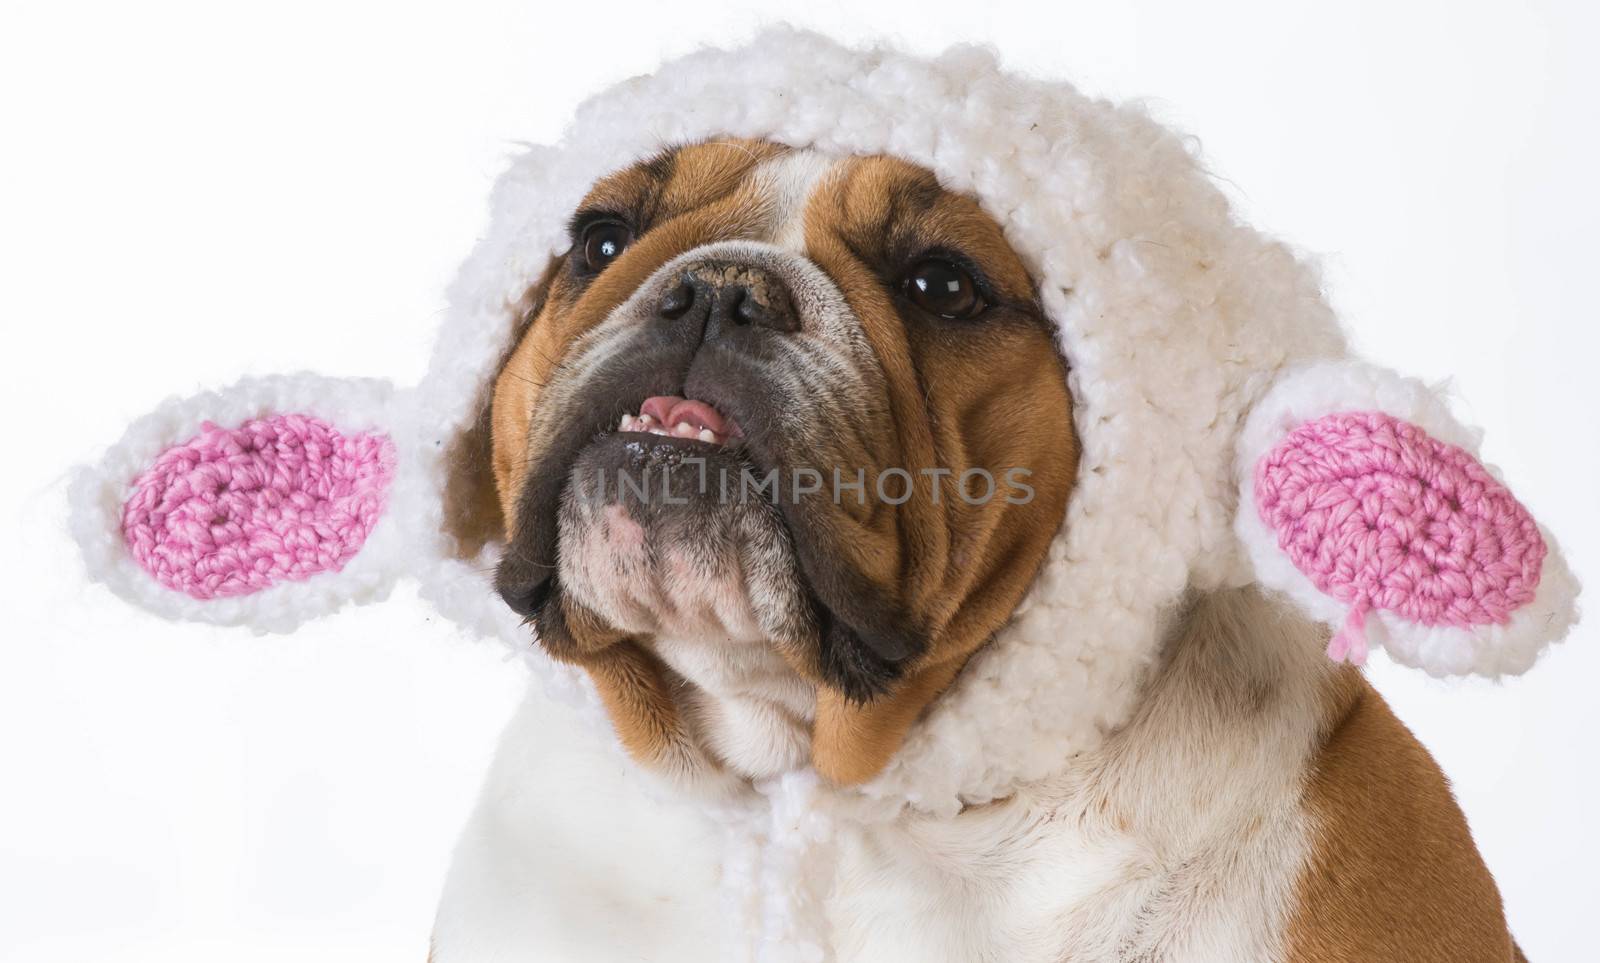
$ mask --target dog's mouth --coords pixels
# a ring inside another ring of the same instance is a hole
[[[719,447],[729,447],[743,438],[743,433],[736,421],[720,412],[711,403],[675,395],[651,396],[641,404],[637,413],[627,413],[622,416],[617,429],[618,433],[636,433],[695,440]]]
[[[840,530],[830,524],[831,499],[824,493],[794,496],[791,477],[814,461],[793,438],[797,418],[745,366],[695,365],[686,380],[667,384],[668,374],[634,368],[640,391],[593,391],[548,423],[548,445],[531,470],[521,497],[521,524],[497,572],[497,585],[511,608],[531,621],[547,648],[579,657],[588,644],[578,638],[568,610],[586,609],[621,635],[640,635],[661,608],[685,611],[695,602],[682,591],[683,584],[706,584],[706,572],[734,573],[709,593],[718,596],[743,595],[754,603],[745,624],[759,626],[767,637],[814,652],[823,676],[854,697],[865,698],[895,676],[897,666],[919,649],[917,630],[851,570],[838,564]],[[629,556],[613,538],[618,531],[636,534],[644,561],[630,569],[616,560]],[[637,598],[660,598],[651,617],[626,618]],[[636,572],[678,563],[676,572],[661,578],[639,578]],[[588,565],[585,579],[576,578],[578,565]],[[832,468],[811,470],[828,478]]]
[[[755,509],[786,545],[794,544],[785,519],[773,504],[754,505],[746,481],[774,470],[789,446],[772,431],[767,411],[771,401],[760,380],[719,358],[691,357],[688,372],[674,377],[671,370],[681,364],[673,352],[629,351],[618,356],[618,364],[536,423],[533,430],[542,440],[519,495],[517,531],[497,572],[497,586],[508,604],[537,627],[551,615],[548,608],[593,586],[563,585],[571,576],[570,562],[598,542],[597,529],[639,526],[653,556],[663,556],[681,542],[698,544],[697,559],[702,566],[718,562],[702,536],[709,531],[727,532],[736,520],[748,528]],[[812,594],[802,579],[799,588],[809,599]]]
[[[790,645],[806,644],[814,635],[816,597],[795,556],[796,539],[780,509],[750,483],[761,475],[739,423],[716,403],[675,393],[651,396],[581,444],[572,460],[556,509],[557,551],[553,591],[567,610],[583,609],[611,630],[639,640],[705,638]]]

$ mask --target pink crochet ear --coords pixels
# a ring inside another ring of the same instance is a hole
[[[1319,361],[1281,371],[1251,410],[1236,440],[1240,503],[1234,528],[1257,581],[1335,630],[1327,651],[1334,660],[1365,661],[1369,644],[1383,647],[1395,661],[1442,677],[1474,673],[1492,677],[1526,671],[1549,644],[1564,637],[1576,620],[1579,588],[1555,541],[1476,453],[1478,433],[1459,424],[1438,394],[1422,383],[1351,359]]]
[[[1374,608],[1414,624],[1468,629],[1508,623],[1514,611],[1534,600],[1547,548],[1533,517],[1471,453],[1430,436],[1418,426],[1375,410],[1328,415],[1295,428],[1255,465],[1255,499],[1260,518],[1276,535],[1279,548],[1318,589],[1349,607],[1345,625],[1329,642],[1328,656],[1361,664],[1367,656],[1366,616]]]
[[[136,481],[122,511],[122,534],[135,561],[164,586],[202,600],[248,595],[285,581],[299,581],[324,572],[339,571],[359,550],[382,515],[395,466],[395,448],[387,435],[377,432],[345,433],[319,418],[301,414],[280,414],[251,420],[231,429],[206,422],[197,436],[164,450]]]

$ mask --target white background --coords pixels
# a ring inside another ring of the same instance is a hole
[[[1325,257],[1330,291],[1369,358],[1416,374],[1456,380],[1465,416],[1487,427],[1486,453],[1566,546],[1579,574],[1600,585],[1600,389],[1597,303],[1600,143],[1596,133],[1597,17],[1585,3],[1263,3],[1224,11],[1218,3],[879,3],[809,0],[748,12],[709,2],[449,3],[429,11],[398,4],[8,4],[0,18],[0,372],[8,447],[0,466],[0,958],[22,960],[422,960],[442,870],[524,670],[442,625],[409,593],[278,638],[161,622],[86,584],[64,529],[64,475],[164,397],[254,374],[304,369],[414,381],[421,374],[446,283],[484,221],[486,190],[516,143],[552,139],[580,96],[704,41],[734,39],[777,16],[849,37],[888,36],[928,52],[960,38],[993,41],[1013,66],[1070,77],[1092,92],[1147,99],[1156,115],[1196,134],[1248,218]],[[1502,685],[1437,683],[1377,661],[1372,675],[1452,777],[1522,944],[1534,961],[1592,959],[1600,788],[1594,744],[1600,719],[1600,629],[1588,625],[1525,677]]]

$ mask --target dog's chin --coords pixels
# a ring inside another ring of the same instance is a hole
[[[813,603],[799,571],[791,539],[777,508],[748,482],[757,475],[736,444],[640,431],[620,431],[599,436],[583,448],[574,461],[558,512],[559,578],[563,590],[621,633],[655,639],[716,639],[744,643],[800,644],[814,634]]]

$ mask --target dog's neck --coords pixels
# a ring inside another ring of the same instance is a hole
[[[732,638],[717,632],[701,631],[655,636],[648,644],[686,684],[683,705],[694,736],[707,753],[737,777],[761,779],[808,766],[816,687],[793,670],[769,640]],[[1145,681],[1141,704],[1172,675],[1173,659],[1194,659],[1194,636],[1206,637],[1206,650],[1227,663],[1227,672],[1186,672],[1184,678],[1208,678],[1219,693],[1262,692],[1277,690],[1289,680],[1325,675],[1316,645],[1283,645],[1277,636],[1283,632],[1316,632],[1288,619],[1257,592],[1230,592],[1192,600],[1175,620],[1151,677]],[[1276,631],[1262,631],[1270,623]]]
[[[672,670],[689,684],[684,709],[696,741],[716,760],[737,775],[758,780],[808,766],[816,695],[814,686],[795,672],[768,641],[744,640],[700,633],[686,633],[672,637],[656,636],[650,646]]]

